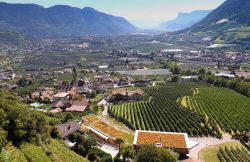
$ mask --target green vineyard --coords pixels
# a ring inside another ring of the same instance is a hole
[[[234,148],[232,147],[230,148],[226,147],[224,148],[220,148],[217,154],[218,159],[219,157],[220,162],[249,162],[250,160],[250,153],[243,148],[237,148],[239,147]]]
[[[250,127],[250,99],[247,97],[241,95],[234,91],[229,89],[223,88],[200,87],[200,88],[194,90],[193,95],[186,97],[186,101],[187,105],[191,110],[200,114],[206,114],[212,122],[216,122],[223,131],[231,133],[238,131],[242,132],[243,131],[249,131]]]
[[[220,137],[222,136],[222,132],[227,132],[232,133],[238,131],[249,131],[250,125],[250,99],[237,93],[238,92],[223,88],[210,87],[202,85],[190,84],[166,84],[158,86],[142,88],[146,93],[151,96],[151,101],[131,102],[121,104],[111,105],[109,108],[109,114],[113,117],[122,122],[132,129],[160,131],[181,132],[186,132],[191,136],[208,136],[208,135]]]
[[[54,139],[50,139],[49,142],[44,145],[40,146],[33,144],[26,143],[20,146],[22,147],[19,149],[15,147],[10,143],[4,150],[4,151],[0,153],[0,161],[3,162],[52,162],[50,161],[57,162],[87,162],[88,160],[81,156],[77,154],[61,142]]]
[[[197,136],[206,136],[210,135],[215,136],[220,133],[217,127],[213,128],[208,125],[206,121],[205,116],[192,111],[186,108],[181,107],[177,101],[180,96],[191,95],[192,93],[191,87],[194,85],[184,84],[169,84],[153,87],[148,87],[143,89],[147,94],[151,96],[151,101],[131,102],[122,104],[112,105],[109,108],[109,113],[111,116],[124,123],[128,126],[133,129],[146,130],[161,131],[174,132],[186,132],[190,135]]]

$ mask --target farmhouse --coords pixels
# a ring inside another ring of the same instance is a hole
[[[113,90],[112,95],[110,98],[110,102],[114,102],[127,101],[139,101],[143,100],[143,99],[145,95],[144,91],[143,91],[139,89],[138,89],[134,91],[130,91],[123,89],[121,90],[114,91]]]
[[[119,87],[123,87],[130,86],[133,80],[131,77],[125,77],[127,78],[123,78],[119,80],[118,85]]]
[[[36,90],[31,93],[31,99],[35,100],[48,101],[52,100],[54,93],[55,95],[53,88],[47,87],[40,87],[36,89]]]
[[[87,108],[88,110],[89,105],[89,101],[85,100],[77,101],[70,101],[66,102],[62,101],[58,100],[60,101],[56,101],[52,103],[50,107],[52,108],[49,112],[55,113],[60,112],[66,111],[67,112],[84,112]]]
[[[68,122],[61,124],[57,125],[56,127],[58,131],[61,138],[64,139],[70,135],[78,131],[80,131],[81,128],[79,124],[73,121],[68,121]]]
[[[137,80],[133,82],[136,87],[143,87],[151,85],[150,84],[150,79],[149,79],[145,77],[144,77],[139,80]]]
[[[74,112],[72,111],[79,112],[83,112],[88,108],[89,104],[90,103],[86,100],[81,100],[83,101],[73,101],[71,105],[69,106],[71,107],[66,108],[65,111],[69,111]]]
[[[64,102],[62,101],[56,101],[54,102],[49,106],[53,109],[56,108],[62,108],[64,106]]]
[[[149,144],[150,145],[154,145],[157,147],[161,147],[173,150],[175,152],[181,155],[185,155],[189,153],[188,144],[188,137],[186,133],[181,133],[165,132],[147,131],[136,130],[133,144],[135,149],[137,150],[139,149],[141,145]]]

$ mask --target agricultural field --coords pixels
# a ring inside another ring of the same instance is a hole
[[[226,147],[224,148],[220,148],[220,149],[217,155],[220,160],[220,162],[243,162],[250,161],[250,153],[243,148],[241,148],[235,147],[237,148],[229,147],[231,148]]]
[[[135,70],[121,71],[117,71],[119,74],[124,75],[135,76],[142,75],[140,76],[147,75],[169,75],[170,73],[168,69],[141,69],[143,70],[139,69],[141,70]]]
[[[28,144],[28,143],[21,145],[21,149],[19,149],[15,147],[11,144],[9,144],[4,148],[2,153],[0,153],[0,161],[7,162],[51,162],[49,161],[63,162],[67,161],[68,162],[83,162],[88,161],[83,157],[77,154],[73,151],[66,147],[64,144],[57,141],[53,139],[50,139],[48,143],[40,147],[36,145],[32,144]]]
[[[207,162],[247,162],[250,157],[249,157],[250,155],[248,151],[242,146],[240,142],[236,141],[232,142],[229,142],[222,144],[208,147],[208,148],[201,150],[201,152],[199,154],[200,159]],[[237,155],[235,155],[236,153],[237,151]],[[241,156],[238,156],[239,155]]]
[[[218,88],[195,84],[168,84],[155,87],[150,87],[144,88],[145,92],[152,97],[152,100],[148,101],[135,102],[112,105],[109,108],[110,115],[119,121],[123,122],[132,129],[160,131],[181,132],[186,132],[191,136],[205,136],[209,135],[219,137],[221,137],[225,132],[230,133],[234,133],[238,131],[249,131],[250,125],[250,99],[232,90],[224,88]]]
[[[20,151],[22,150],[20,150],[15,147],[10,143],[9,142],[5,148],[4,148],[0,154],[0,161],[13,162],[28,162],[25,157],[25,155]]]
[[[159,86],[153,87],[147,87],[143,89],[146,93],[152,97],[152,99],[148,101],[134,102],[112,105],[109,108],[109,113],[111,116],[124,123],[132,129],[143,130],[161,131],[172,132],[187,132],[191,136],[206,136],[210,135],[215,136],[219,134],[217,127],[210,128],[206,121],[205,115],[194,112],[181,106],[177,101],[180,96],[191,95],[192,93],[191,88],[199,85],[191,84],[164,84]]]
[[[47,150],[49,150],[51,153],[51,158],[53,161],[60,162],[85,162],[89,161],[87,160],[81,156],[77,154],[73,151],[69,149],[61,143],[53,139],[51,139],[49,143],[45,146]]]
[[[219,125],[223,132],[233,133],[238,131],[242,132],[243,131],[249,131],[250,125],[250,99],[232,90],[224,88],[206,87],[201,87],[194,90],[192,95],[182,99],[187,101],[181,103],[186,103],[187,107],[191,110],[197,113],[206,115],[214,126]]]
[[[50,162],[52,161],[51,158],[48,157],[45,152],[42,148],[33,144],[30,144],[26,143],[28,144],[24,144],[21,146],[21,150],[24,154],[27,160],[31,162]]]
[[[45,53],[36,53],[33,55],[24,59],[21,63],[19,68],[26,68],[30,69],[41,68],[49,70],[54,69],[59,69],[65,66],[64,64],[68,64],[82,62],[84,66],[87,62],[91,62],[92,61],[97,62],[101,60],[103,60],[103,62],[109,62],[111,61],[106,58],[106,53],[104,52],[93,53],[79,52],[74,52],[56,51],[48,51]]]

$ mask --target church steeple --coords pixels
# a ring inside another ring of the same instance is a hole
[[[77,85],[77,72],[76,67],[73,67],[72,71],[72,75],[73,81],[72,79],[73,85],[75,88]]]

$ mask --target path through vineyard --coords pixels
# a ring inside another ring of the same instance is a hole
[[[130,129],[124,124],[117,121],[109,116],[108,111],[109,103],[106,105],[104,105],[104,110],[102,112],[102,117],[103,121],[110,125],[111,125],[117,129],[122,131],[125,132],[134,134],[134,131]]]

